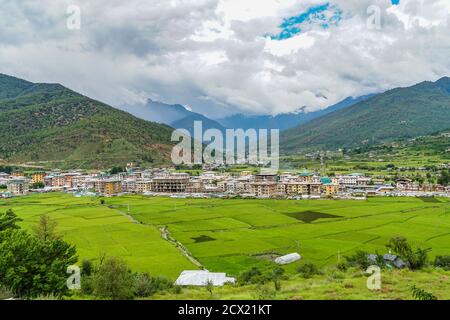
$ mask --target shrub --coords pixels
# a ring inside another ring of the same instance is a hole
[[[344,257],[346,261],[347,266],[361,268],[359,269],[365,270],[372,264],[369,260],[368,257],[368,253],[360,250],[357,250],[354,255],[350,256],[346,256]]]
[[[94,292],[93,277],[91,276],[86,276],[82,275],[81,282],[81,293],[85,295],[92,295]]]
[[[174,288],[174,286],[171,281],[165,278],[161,277],[152,277],[146,273],[137,273],[134,277],[134,294],[139,297],[148,297],[153,295],[158,292],[167,291]]]
[[[446,270],[450,270],[450,256],[438,256],[435,258],[434,265],[436,267],[442,268]]]
[[[131,299],[133,296],[133,291],[134,277],[126,263],[122,260],[114,257],[110,257],[102,261],[95,273],[93,279],[93,283],[94,293],[100,297],[111,298],[114,300],[122,300]]]
[[[273,300],[276,296],[276,291],[268,287],[263,285],[259,285],[256,289],[254,295],[255,299],[260,300]]]
[[[243,272],[238,276],[237,281],[240,285],[253,284],[261,283],[260,282],[262,277],[262,273],[259,268],[253,267],[252,269]]]
[[[313,277],[315,275],[321,274],[318,268],[315,264],[311,263],[306,263],[300,266],[299,266],[297,270],[301,277],[305,278],[305,279]]]
[[[342,262],[341,262],[337,264],[336,267],[339,271],[344,272],[346,272],[348,268],[348,265],[346,263]]]
[[[90,276],[92,273],[93,269],[93,265],[92,261],[86,259],[82,261],[82,265],[81,270],[83,275],[88,276]]]
[[[425,290],[418,288],[415,285],[411,287],[411,291],[413,296],[416,300],[437,300],[437,297],[435,296],[431,293],[425,291]]]

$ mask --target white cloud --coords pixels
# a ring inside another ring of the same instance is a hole
[[[268,113],[272,114],[293,111],[305,105],[311,110],[328,106],[350,95],[356,96],[400,86],[410,85],[423,80],[434,80],[441,76],[450,74],[450,35],[448,21],[450,6],[448,0],[402,0],[399,6],[392,6],[389,0],[245,0],[128,0],[65,1],[41,0],[0,0],[0,71],[35,81],[59,82],[85,94],[117,106],[128,105],[142,101],[149,97],[171,103],[187,104],[196,111],[215,116],[235,112]],[[272,40],[266,34],[280,34],[279,25],[287,18],[305,12],[310,8],[328,2],[339,7],[343,13],[343,20],[337,25],[324,29],[318,25],[309,25],[298,35],[282,41]],[[66,9],[68,4],[79,4],[82,10],[82,29],[70,32],[66,27]],[[381,8],[381,30],[367,29],[367,9],[372,4]]]

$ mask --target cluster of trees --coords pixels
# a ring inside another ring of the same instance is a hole
[[[126,172],[125,168],[117,166],[113,167],[110,171],[111,176],[112,175],[120,173]]]
[[[449,185],[450,181],[450,174],[449,170],[442,170],[440,176],[438,178],[438,183],[442,185]]]
[[[0,166],[0,172],[5,172],[3,173],[11,174],[14,170],[14,168],[10,166]]]
[[[66,282],[68,277],[67,268],[77,262],[76,248],[62,240],[55,232],[56,223],[45,215],[41,216],[39,223],[33,227],[33,234],[21,229],[18,224],[21,220],[12,210],[8,210],[0,215],[0,287],[17,297],[24,298],[34,298],[48,295],[60,297],[68,293]]]

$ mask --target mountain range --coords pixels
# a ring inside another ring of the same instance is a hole
[[[179,104],[171,105],[149,99],[145,105],[137,105],[126,108],[125,109],[137,117],[146,120],[168,125],[176,129],[185,129],[189,131],[192,137],[193,135],[194,121],[202,121],[203,130],[212,129],[218,129],[224,133],[225,129],[220,123],[201,114],[190,111],[185,107]]]
[[[450,78],[444,77],[435,82],[426,81],[410,87],[398,88],[373,96],[368,99],[355,104],[347,108],[330,113],[315,119],[303,125],[287,130],[282,134],[280,145],[283,153],[294,153],[309,149],[323,149],[352,148],[405,138],[412,138],[430,134],[450,128]]]
[[[0,159],[13,163],[32,162],[42,164],[55,164],[59,167],[79,167],[102,168],[114,165],[124,165],[129,162],[146,164],[165,163],[169,162],[172,145],[170,141],[172,129],[168,126],[138,119],[130,114],[113,108],[105,104],[81,95],[58,84],[39,84],[0,74],[0,134]]]
[[[224,118],[214,120],[198,113],[192,112],[185,107],[179,104],[170,105],[161,102],[153,101],[149,99],[145,105],[138,105],[131,107],[125,109],[139,118],[165,124],[177,129],[187,129],[193,136],[193,131],[194,121],[202,121],[203,129],[206,130],[211,128],[219,130],[223,132],[227,129],[278,129],[281,131],[301,125],[327,114],[336,111],[346,108],[354,104],[372,97],[368,95],[356,98],[349,97],[338,103],[327,108],[318,111],[310,112],[305,111],[303,107],[297,112],[281,114],[275,116],[267,115],[253,115],[237,114]]]
[[[6,75],[0,74],[0,162],[15,163],[30,163],[41,166],[65,168],[105,168],[133,162],[139,165],[170,164],[170,155],[173,144],[170,140],[173,128],[184,128],[192,132],[193,121],[202,120],[204,129],[215,128],[222,130],[226,128],[272,128],[287,129],[281,133],[281,153],[290,154],[306,150],[317,150],[354,149],[402,139],[409,139],[428,135],[450,128],[450,78],[445,77],[435,82],[426,81],[410,87],[393,89],[383,93],[353,99],[349,98],[324,110],[309,113],[301,112],[276,116],[250,116],[238,115],[216,121],[189,110],[181,105],[168,105],[150,100],[142,109],[134,109],[134,115],[114,108],[73,91],[59,84],[34,83]]]
[[[368,95],[355,98],[349,97],[338,103],[327,108],[321,110],[310,112],[306,112],[304,107],[297,112],[280,114],[275,116],[265,115],[250,115],[238,114],[217,120],[219,122],[224,126],[228,128],[241,128],[246,130],[251,128],[260,129],[278,129],[282,131],[301,125],[332,112],[344,109],[354,104],[367,99],[373,95]]]

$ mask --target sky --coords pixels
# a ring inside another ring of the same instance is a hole
[[[411,85],[426,80],[433,81],[450,74],[450,27],[448,23],[450,12],[450,1],[446,0],[138,0],[58,0],[0,0],[0,72],[23,78],[35,82],[57,82],[88,96],[128,110],[150,99],[172,104],[178,103],[211,117],[216,118],[236,113],[259,114],[277,114],[297,111],[304,106],[309,112],[324,108],[348,97],[381,92],[395,87]],[[74,7],[80,10],[79,17]]]

